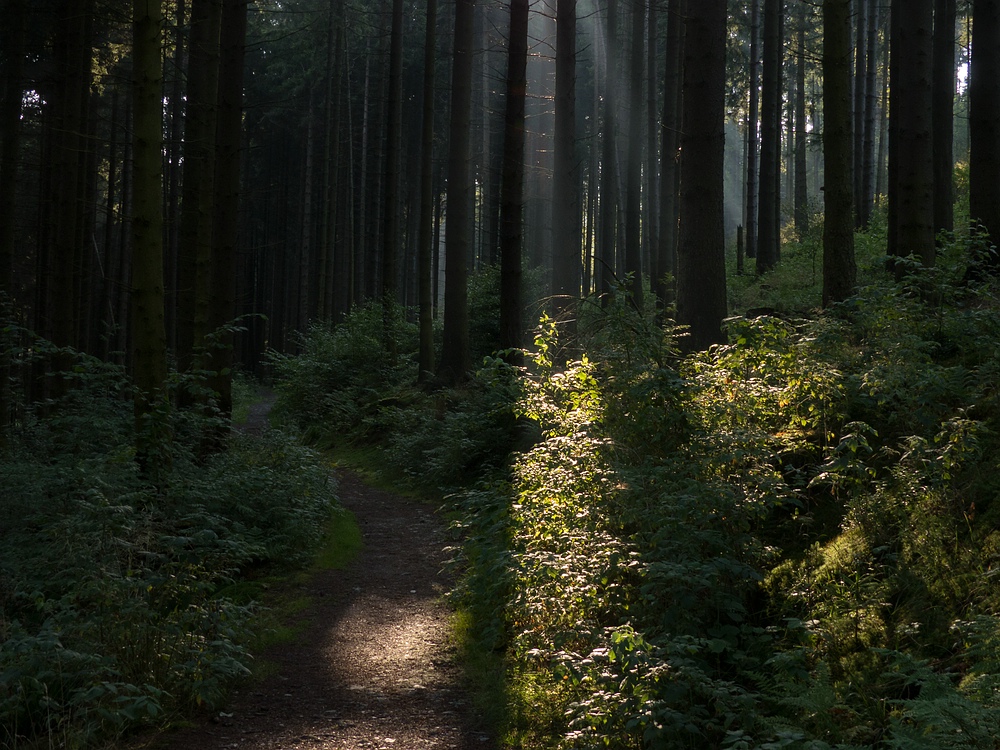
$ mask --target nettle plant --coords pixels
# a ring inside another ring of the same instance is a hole
[[[672,333],[619,310],[602,320],[602,331],[589,340],[604,351],[599,361],[585,356],[557,368],[550,353],[559,351],[552,324],[545,320],[536,340],[532,372],[526,383],[521,413],[539,423],[542,439],[516,462],[509,520],[512,591],[506,610],[521,713],[548,715],[549,723],[536,729],[535,741],[558,734],[560,747],[697,747],[724,742],[730,733],[751,725],[755,700],[751,683],[740,677],[758,658],[767,634],[750,620],[749,601],[761,575],[756,568],[763,550],[751,531],[760,509],[719,480],[693,404],[698,403],[689,383],[671,366],[678,361]]]

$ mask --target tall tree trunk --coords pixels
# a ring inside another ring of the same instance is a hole
[[[643,42],[645,30],[645,0],[632,0],[632,17],[629,89],[630,93],[629,108],[629,131],[626,185],[625,245],[624,250],[625,272],[631,276],[629,288],[634,303],[641,311],[643,304],[643,288],[641,254],[641,177],[643,158],[643,110],[642,81],[645,59]]]
[[[658,107],[657,41],[658,33],[658,7],[656,2],[649,2],[647,18],[646,57],[645,71],[646,81],[646,118],[645,149],[646,153],[644,189],[646,193],[644,204],[646,208],[643,217],[643,245],[644,257],[648,264],[651,286],[655,298],[655,284],[652,280],[660,274],[657,267],[658,251],[658,176],[659,166],[657,117]]]
[[[88,147],[88,114],[90,96],[92,51],[92,6],[90,0],[70,0],[64,5],[57,35],[56,58],[60,73],[60,86],[54,101],[55,138],[51,157],[54,214],[52,266],[50,296],[47,305],[51,323],[51,338],[56,345],[79,347],[77,322],[80,318],[77,290],[77,269],[82,268],[81,230],[84,223],[84,173]],[[60,360],[54,367],[62,370],[68,362]]]
[[[0,42],[4,51],[2,92],[4,96],[0,100],[0,296],[12,294],[12,277],[14,254],[14,238],[15,198],[20,137],[20,124],[24,86],[22,71],[24,55],[24,0],[9,0],[5,7],[0,10]],[[4,393],[0,393],[0,411],[5,403]],[[0,432],[7,421],[0,419]]]
[[[14,312],[13,266],[15,240],[14,225],[20,123],[24,85],[22,78],[22,67],[24,56],[24,0],[10,0],[0,12],[0,43],[6,54],[2,69],[2,86],[3,96],[0,100],[0,321]],[[4,446],[11,415],[11,394],[10,379],[12,342],[6,338],[9,334],[0,334],[0,449]]]
[[[892,0],[889,9],[889,41],[885,56],[888,61],[887,78],[883,99],[887,109],[887,120],[884,125],[886,171],[885,169],[887,216],[887,256],[905,255],[906,251],[899,248],[898,219],[899,192],[896,188],[898,169],[899,135],[901,108],[901,97],[897,95],[899,91],[899,69],[901,17],[906,12],[899,0]]]
[[[823,47],[823,100],[824,116],[823,143],[825,170],[824,200],[825,210],[823,237],[823,305],[843,300],[853,293],[856,281],[856,269],[854,253],[853,188],[853,153],[851,90],[851,17],[850,0],[824,0],[823,7],[824,38]]]
[[[558,0],[557,11],[555,119],[553,193],[553,293],[556,299],[556,318],[569,324],[573,317],[571,311],[580,297],[581,283],[581,251],[579,186],[577,172],[575,101],[576,103],[576,0]]]
[[[778,221],[780,194],[777,189],[779,179],[781,152],[780,148],[781,132],[780,123],[781,115],[780,88],[782,56],[781,21],[782,0],[764,0],[763,68],[761,104],[761,138],[758,222],[757,271],[762,274],[772,269],[777,262],[780,239]]]
[[[798,6],[796,38],[796,91],[794,113],[795,127],[794,178],[794,221],[797,234],[801,239],[808,230],[809,224],[807,152],[806,110],[805,77],[806,61],[805,44],[807,20],[806,11],[807,7],[803,0],[799,0]]]
[[[726,4],[686,0],[686,31],[683,58],[683,104],[681,154],[681,190],[680,235],[678,249],[678,322],[689,327],[689,337],[683,341],[687,349],[700,350],[723,340],[721,325],[727,313],[725,264],[724,199],[726,34]]]
[[[240,220],[240,165],[243,107],[244,67],[247,26],[247,0],[223,0],[217,129],[215,171],[215,220],[213,250],[210,268],[211,289],[208,328],[215,332],[232,322],[236,315],[235,283]],[[233,333],[224,333],[214,342],[210,369],[213,373],[208,385],[218,394],[218,407],[227,420],[232,414]]]
[[[874,11],[872,5],[874,0],[854,0],[854,24],[855,32],[854,55],[853,96],[853,167],[852,171],[853,177],[854,220],[858,228],[864,226],[861,202],[864,198],[862,189],[865,128],[865,104],[867,97],[867,81],[865,61],[867,48],[868,14]]]
[[[178,367],[183,371],[201,363],[195,363],[195,352],[203,347],[208,329],[208,316],[213,235],[214,169],[219,67],[219,47],[221,24],[221,0],[193,0],[191,8],[191,26],[184,152],[184,169],[180,234],[178,308]]]
[[[472,48],[475,0],[456,0],[451,94],[452,98],[450,121],[450,148],[447,186],[446,269],[443,348],[439,374],[446,383],[458,383],[466,378],[470,363],[468,306],[467,297],[468,259],[471,245],[472,191],[470,168],[470,123],[472,88]]]
[[[436,48],[437,0],[427,0],[424,63],[421,153],[420,172],[420,216],[418,258],[419,355],[418,379],[423,382],[434,372],[434,353],[432,277],[433,267],[434,178],[433,169],[435,73]]]
[[[315,90],[310,86],[306,117],[306,129],[303,180],[303,198],[301,238],[298,269],[299,273],[298,296],[297,329],[303,333],[308,329],[313,310],[312,303],[314,247],[314,223],[315,219],[313,204],[315,161],[315,125],[316,121],[315,102]]]
[[[174,352],[178,352],[179,272],[181,185],[184,121],[184,86],[186,53],[188,46],[185,32],[186,0],[177,0],[174,21],[174,35],[173,76],[170,82],[170,119],[166,161],[168,172],[165,217],[166,223],[165,260],[166,308],[165,314],[168,345]],[[123,190],[123,201],[129,194]]]
[[[529,0],[511,0],[503,158],[500,207],[500,253],[501,275],[500,318],[500,348],[508,352],[507,360],[518,365],[522,359],[520,352],[522,346],[521,293],[523,228],[526,73],[528,45]]]
[[[932,121],[934,164],[934,232],[954,230],[954,158],[953,149],[954,127],[954,110],[956,86],[956,45],[955,34],[957,10],[955,0],[935,0],[934,9]],[[994,74],[1000,74],[1000,70],[995,69]]]
[[[931,92],[932,54],[933,0],[906,0],[905,5],[897,0],[892,12],[899,10],[898,46],[893,58],[898,77],[893,99],[898,108],[892,111],[898,115],[895,184],[890,183],[890,192],[895,188],[897,199],[896,223],[889,225],[889,232],[895,235],[899,254],[905,256],[914,255],[926,265],[933,265],[935,257]]]
[[[970,217],[984,227],[992,245],[1000,247],[1000,0],[975,0],[972,33],[972,56],[970,70],[969,104],[970,108]]]
[[[616,159],[618,84],[617,0],[608,0],[605,7],[607,40],[604,108],[603,121],[600,192],[599,241],[595,268],[598,293],[605,297],[612,291],[617,271],[617,249],[619,189]]]
[[[398,295],[398,268],[399,244],[401,240],[400,223],[400,158],[402,131],[403,19],[403,0],[393,0],[390,42],[389,92],[386,145],[385,158],[386,192],[385,202],[386,214],[382,248],[382,280],[381,293],[383,328],[383,344],[392,359],[396,358],[397,348],[392,329]]]
[[[169,452],[162,442],[168,434],[164,421],[168,400],[165,386],[167,373],[164,303],[162,210],[162,90],[161,37],[162,9],[160,0],[133,0],[133,66],[134,70],[133,123],[133,269],[131,289],[133,334],[132,343],[135,382],[136,456],[144,472],[156,483],[163,482],[168,467]]]
[[[665,309],[674,302],[677,271],[678,206],[681,111],[681,97],[683,89],[680,84],[684,31],[684,20],[682,14],[683,0],[670,0],[668,8],[667,32],[664,69],[664,97],[661,122],[661,163],[659,204],[660,220],[658,254],[658,275],[653,282],[661,307]]]
[[[876,87],[878,64],[878,30],[881,26],[879,20],[882,13],[880,6],[874,3],[868,16],[866,62],[866,90],[862,168],[861,199],[857,203],[860,209],[859,226],[868,227],[874,205],[877,167],[876,154],[876,129],[879,123],[877,116],[879,95]]]
[[[760,0],[751,0],[751,5],[749,102],[747,138],[747,162],[746,171],[745,240],[746,256],[753,259],[757,258],[758,238],[759,163],[760,153],[759,124],[760,41]]]

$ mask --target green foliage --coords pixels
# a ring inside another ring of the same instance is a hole
[[[511,410],[520,390],[517,372],[497,357],[484,357],[481,369],[459,390],[430,392],[414,386],[416,328],[399,320],[397,324],[398,358],[394,361],[383,351],[381,308],[368,306],[357,310],[334,328],[316,326],[303,337],[299,356],[274,356],[279,399],[277,412],[301,429],[306,438],[326,447],[385,446],[389,460],[384,473],[439,490],[448,491],[505,469],[509,453],[525,431]],[[493,271],[477,275],[477,294],[470,295],[481,311],[491,311],[496,304]],[[490,339],[489,323],[480,323],[481,344]]]
[[[733,286],[740,308],[767,308],[727,321],[728,343],[683,358],[676,343],[684,331],[658,324],[652,310],[637,311],[622,293],[580,309],[574,342],[560,342],[556,324],[543,316],[523,371],[488,357],[473,382],[460,392],[415,391],[397,371],[367,392],[373,370],[358,384],[349,372],[355,349],[304,345],[316,362],[289,366],[291,400],[303,424],[313,424],[316,403],[351,401],[325,429],[383,446],[390,462],[411,482],[458,491],[448,504],[463,542],[454,559],[463,576],[456,598],[464,614],[463,642],[491,675],[504,664],[507,686],[493,689],[493,701],[506,700],[506,742],[519,747],[847,749],[862,747],[981,747],[997,735],[998,597],[994,573],[1000,554],[1000,479],[995,470],[1000,410],[1000,296],[985,267],[992,253],[975,233],[948,239],[935,269],[908,263],[903,281],[890,280],[882,252],[885,217],[877,216],[870,231],[857,235],[861,287],[854,298],[818,313],[818,225],[765,278],[740,280]],[[362,318],[332,337],[363,343]],[[311,372],[344,374],[311,392]],[[487,311],[494,288],[484,276],[478,293]]]
[[[134,420],[126,382],[118,370],[77,354],[73,385],[62,398],[26,415],[12,435],[0,462],[0,484],[5,487],[0,512],[0,745],[13,748],[30,746],[34,739],[67,747],[86,747],[189,708],[219,706],[233,681],[249,672],[248,646],[258,625],[256,604],[248,597],[231,598],[222,592],[247,572],[301,561],[317,544],[333,508],[333,485],[313,454],[274,430],[258,438],[234,437],[228,449],[199,463],[175,440],[171,474],[155,488],[142,476],[134,458]],[[176,434],[179,426],[173,421],[166,426]]]
[[[394,359],[384,346],[383,314],[381,305],[369,304],[351,312],[344,321],[336,325],[317,324],[301,337],[298,356],[271,354],[279,397],[276,413],[301,429],[307,439],[323,447],[331,447],[349,442],[374,442],[383,437],[392,426],[384,418],[382,407],[398,396],[406,397],[396,391],[407,380],[417,347],[417,327],[404,321],[400,312],[394,319],[394,335],[398,355]]]
[[[728,320],[729,343],[682,360],[675,351],[676,331],[660,329],[622,303],[581,315],[581,357],[562,366],[553,323],[542,319],[519,410],[538,425],[539,441],[516,457],[512,482],[467,494],[460,527],[467,533],[464,599],[493,647],[505,649],[510,677],[509,742],[528,747],[731,747],[736,748],[983,747],[996,735],[996,596],[990,584],[998,547],[995,474],[998,310],[993,285],[967,281],[983,255],[974,236],[945,249],[938,269],[913,268],[901,284],[890,281],[870,252],[879,242],[859,236],[871,285],[824,316],[798,319],[766,316]]]

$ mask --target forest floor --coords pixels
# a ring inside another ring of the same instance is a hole
[[[270,647],[257,658],[266,676],[254,678],[234,692],[227,707],[195,726],[164,734],[145,746],[151,750],[219,750],[239,747],[247,750],[420,749],[492,750],[497,743],[478,719],[459,664],[451,625],[452,611],[443,599],[452,584],[445,572],[447,536],[445,523],[427,504],[365,485],[356,474],[337,471],[341,505],[354,514],[363,539],[361,552],[344,569],[322,570],[311,575],[298,591],[287,592],[309,603],[290,624],[299,631],[294,641]],[[246,428],[259,429],[268,404],[254,406]]]

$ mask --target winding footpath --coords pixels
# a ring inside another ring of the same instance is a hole
[[[363,536],[363,549],[346,569],[319,572],[300,591],[312,604],[299,615],[304,628],[294,642],[274,647],[261,656],[270,676],[252,682],[234,694],[229,705],[211,721],[161,737],[153,746],[159,750],[216,750],[239,748],[248,750],[419,749],[493,750],[495,741],[477,721],[468,691],[464,689],[451,640],[450,610],[442,598],[452,583],[442,571],[446,560],[447,534],[442,520],[427,505],[366,486],[352,473],[337,473],[341,503],[354,514]]]

